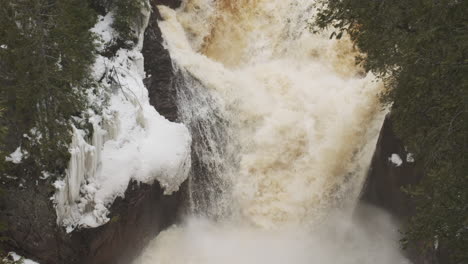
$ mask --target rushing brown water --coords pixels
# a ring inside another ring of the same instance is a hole
[[[287,0],[242,0],[236,1],[188,0],[177,10],[159,7],[163,20],[159,24],[172,58],[176,65],[185,75],[184,89],[198,89],[217,99],[211,101],[226,121],[223,133],[228,140],[221,142],[207,132],[206,139],[211,150],[218,144],[227,145],[217,154],[219,166],[212,166],[221,193],[196,211],[206,211],[210,217],[188,216],[187,223],[164,232],[151,243],[137,262],[168,264],[187,263],[377,263],[404,263],[395,243],[391,224],[385,226],[391,230],[383,244],[368,242],[366,229],[351,220],[350,215],[357,203],[384,116],[377,97],[383,86],[370,74],[365,74],[354,63],[355,52],[349,40],[329,40],[329,33],[311,34],[308,22],[314,14],[313,1]],[[185,99],[181,106],[203,109],[202,101],[193,96]],[[372,253],[366,260],[366,250],[376,245],[386,245],[385,252]],[[210,192],[206,186],[192,186],[191,192]],[[212,163],[214,158],[207,154],[200,162]],[[210,114],[200,113],[209,119]]]

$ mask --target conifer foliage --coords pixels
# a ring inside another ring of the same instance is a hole
[[[454,263],[468,263],[468,12],[468,1],[459,0],[323,0],[315,25],[319,28],[334,27],[336,32],[331,36],[340,37],[346,32],[364,55],[358,59],[366,69],[372,71],[384,80],[388,89],[381,97],[386,104],[393,104],[391,116],[396,132],[411,152],[415,153],[416,161],[424,167],[425,176],[419,186],[410,186],[407,190],[417,203],[417,213],[409,222],[409,226],[404,242],[411,245],[418,241],[422,241],[426,249],[441,245],[448,250]]]
[[[112,28],[116,31],[117,35],[114,41],[114,47],[109,48],[112,49],[115,47],[122,48],[132,48],[137,42],[137,33],[144,25],[143,17],[141,13],[143,9],[149,10],[149,5],[147,0],[94,0],[93,4],[105,13],[110,11],[113,12],[113,21]]]
[[[94,35],[88,30],[95,24],[97,16],[85,0],[0,0],[0,107],[3,111],[0,126],[8,129],[8,133],[0,143],[3,154],[0,158],[3,162],[5,153],[10,152],[20,145],[23,152],[23,169],[35,171],[43,169],[65,168],[68,161],[68,146],[71,134],[70,129],[72,116],[79,116],[86,106],[85,91],[95,85],[89,77],[90,67],[94,61],[95,48],[94,44]]]
[[[149,8],[146,1],[140,0],[119,0],[114,2],[115,14],[115,18],[114,22],[113,27],[119,34],[119,41],[126,43],[128,47],[136,44],[137,40],[136,29],[143,27],[142,17],[140,13],[144,8]]]

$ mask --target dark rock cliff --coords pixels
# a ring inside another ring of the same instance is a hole
[[[176,90],[174,82],[175,78],[173,71],[171,59],[168,51],[163,46],[163,41],[157,21],[161,17],[155,5],[163,4],[173,8],[180,5],[180,1],[174,0],[160,0],[162,1],[153,0],[151,3],[153,11],[147,29],[145,33],[143,49],[142,52],[145,59],[144,65],[147,77],[144,81],[149,93],[150,102],[156,109],[159,113],[171,121],[177,120]]]
[[[415,214],[415,206],[413,201],[402,191],[402,187],[409,185],[417,184],[423,176],[423,169],[419,166],[417,161],[411,162],[406,161],[407,153],[403,143],[393,132],[391,119],[388,115],[381,130],[369,172],[366,184],[363,190],[362,197],[363,201],[383,209],[388,212],[398,220],[402,224],[399,230],[404,231],[405,227],[404,224],[409,218]],[[443,250],[432,250],[423,254],[415,250],[419,245],[411,245],[405,252],[408,258],[415,264],[447,264],[447,258]],[[389,160],[392,154],[398,154],[404,162],[398,167]]]
[[[414,207],[409,198],[401,189],[405,185],[418,183],[422,176],[421,169],[417,168],[417,162],[411,163],[406,161],[407,154],[402,141],[397,138],[392,129],[391,119],[387,117],[384,122],[383,126],[381,130],[376,148],[372,161],[367,181],[362,196],[363,200],[383,208],[398,218],[403,219],[410,216],[414,213]],[[389,160],[392,154],[398,154],[401,158],[403,162],[401,166],[397,166]]]
[[[122,264],[128,264],[143,249],[145,245],[159,233],[175,222],[182,201],[179,192],[172,195],[164,195],[162,190],[158,183],[152,185],[148,185],[132,183],[127,190],[125,194],[125,198],[118,198],[111,207],[110,222],[103,226],[93,229],[84,229],[72,236],[73,242],[79,243],[84,250],[78,263],[95,264],[105,264],[109,263]]]
[[[133,257],[141,251],[145,244],[162,230],[176,221],[183,200],[181,191],[169,196],[165,195],[158,183],[150,185],[131,183],[125,194],[125,198],[118,198],[111,207],[111,221],[103,226],[93,229],[85,229],[67,234],[64,229],[56,225],[56,212],[50,199],[54,191],[50,181],[36,180],[37,176],[32,175],[18,180],[6,178],[2,182],[4,191],[0,198],[0,224],[6,225],[6,231],[0,231],[0,237],[7,237],[1,244],[3,249],[15,251],[21,255],[38,261],[42,264],[71,264],[78,263],[96,264],[123,263],[128,264]],[[161,33],[157,24],[159,14],[155,5],[163,4],[174,8],[180,5],[180,0],[151,0],[153,11],[145,35],[143,52],[145,59],[145,70],[148,76],[145,81],[149,92],[151,104],[164,116],[170,120],[177,120],[177,110],[174,93],[172,64],[167,50],[163,48]]]

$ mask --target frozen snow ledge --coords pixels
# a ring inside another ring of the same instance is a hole
[[[110,59],[98,55],[94,68],[95,79],[101,79],[103,75],[111,82],[102,84],[111,92],[108,104],[102,115],[95,114],[92,110],[88,110],[89,122],[94,125],[92,139],[85,140],[85,132],[74,127],[73,140],[70,147],[71,157],[65,178],[55,182],[56,192],[52,198],[55,204],[58,223],[66,227],[68,233],[79,227],[89,228],[102,225],[109,221],[108,209],[117,197],[123,197],[131,180],[150,184],[157,180],[167,194],[177,191],[181,183],[186,180],[190,167],[190,155],[191,137],[187,128],[181,124],[170,122],[160,115],[149,102],[148,93],[142,81],[145,74],[143,69],[142,40],[134,50],[119,50],[116,56]],[[113,14],[109,14],[96,25],[94,30],[106,41],[111,38],[105,34],[112,32],[110,26]],[[90,94],[89,101],[99,101],[94,96]],[[139,38],[142,39],[142,31]]]

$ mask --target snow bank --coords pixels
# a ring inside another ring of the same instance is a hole
[[[140,34],[140,41],[134,50],[119,50],[116,56],[110,59],[98,55],[94,68],[94,78],[100,79],[105,76],[103,87],[110,91],[110,97],[102,114],[98,115],[90,108],[86,114],[93,128],[92,137],[88,139],[84,131],[73,126],[73,136],[70,151],[71,157],[65,179],[55,181],[56,193],[53,198],[56,208],[59,223],[67,227],[67,233],[78,227],[96,227],[108,222],[108,209],[117,196],[123,196],[131,180],[146,183],[159,182],[167,194],[177,191],[180,185],[187,177],[190,166],[190,152],[191,138],[187,128],[181,124],[170,122],[160,115],[149,102],[148,93],[142,81],[144,77],[143,58],[141,53],[143,30]],[[112,13],[101,19],[92,31],[101,36],[101,42],[106,43],[112,40]],[[95,104],[104,103],[100,97],[90,93],[89,101]]]
[[[15,151],[8,156],[5,157],[5,161],[15,163],[13,164],[18,164],[22,162],[23,156],[27,156],[28,152],[26,151],[23,152],[21,149],[21,147],[18,147]]]
[[[26,259],[14,252],[9,252],[8,255],[13,261],[17,262],[24,264],[40,264],[37,262],[33,261],[29,259]]]

